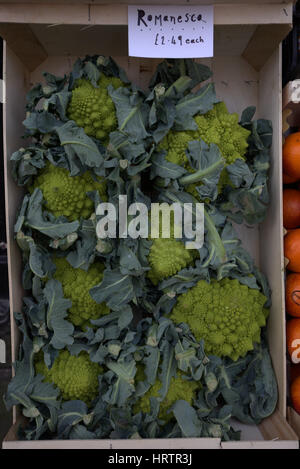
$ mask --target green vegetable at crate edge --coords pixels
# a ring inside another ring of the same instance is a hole
[[[217,145],[225,161],[225,167],[222,172],[218,185],[218,191],[220,192],[225,184],[230,184],[230,180],[226,171],[226,166],[234,163],[237,158],[244,160],[246,151],[248,147],[247,140],[251,132],[238,124],[239,118],[237,113],[229,113],[224,102],[220,102],[213,105],[213,108],[204,115],[197,115],[193,118],[197,126],[197,130],[192,130],[178,131],[171,129],[159,144],[157,149],[167,151],[166,160],[174,164],[185,167],[192,175],[184,177],[188,192],[189,192],[198,198],[199,196],[195,188],[194,178],[193,174],[195,171],[190,167],[186,152],[190,141],[199,140],[203,140],[208,146],[212,143]]]
[[[186,248],[182,240],[174,238],[174,213],[171,212],[170,238],[162,238],[162,219],[160,215],[159,238],[152,239],[152,243],[149,251],[148,258],[150,269],[148,273],[148,277],[155,286],[162,280],[176,274],[177,272],[186,267],[193,264],[195,260],[199,255],[197,250],[190,250]]]
[[[64,297],[72,301],[72,305],[68,311],[68,318],[71,323],[82,328],[83,330],[87,327],[93,327],[89,320],[95,320],[104,315],[109,314],[110,310],[105,302],[98,303],[92,298],[89,292],[91,288],[101,283],[103,279],[103,272],[105,267],[102,263],[98,261],[91,265],[87,271],[77,268],[73,268],[65,258],[61,257],[57,257],[53,260],[56,266],[56,270],[54,274],[54,278],[62,283]]]
[[[213,279],[210,283],[202,279],[193,287],[186,292],[178,296],[177,301],[169,317],[177,324],[187,323],[196,339],[199,340],[204,339],[205,353],[222,357],[227,356],[235,361],[240,357],[246,356],[247,352],[253,349],[253,343],[260,343],[260,335],[261,327],[265,326],[268,311],[264,306],[267,299],[258,289],[252,289],[235,279],[225,278],[219,281]]]
[[[93,86],[91,82],[85,79],[78,79],[72,92],[72,96],[67,111],[69,119],[74,120],[79,127],[83,127],[86,134],[96,138],[107,144],[110,132],[116,130],[118,125],[115,106],[107,90],[109,84],[115,89],[125,85],[118,77],[107,77],[102,73],[97,83],[98,87]]]
[[[36,373],[44,376],[44,381],[52,383],[59,388],[63,400],[81,400],[89,405],[93,399],[97,396],[99,392],[98,375],[102,373],[102,369],[98,364],[91,361],[87,352],[82,351],[78,356],[72,356],[68,350],[61,350],[55,360],[51,368],[48,370],[43,358],[43,354],[39,354],[35,363],[35,367]]]
[[[166,422],[170,421],[173,417],[173,413],[170,411],[172,406],[179,400],[185,400],[191,407],[196,396],[196,391],[201,388],[201,383],[193,380],[182,378],[186,375],[181,371],[177,369],[177,375],[171,377],[168,389],[164,397],[161,396],[161,391],[163,386],[159,378],[156,378],[155,382],[138,400],[135,404],[133,409],[136,414],[141,411],[145,414],[150,414],[150,397],[154,397],[158,399],[159,403],[159,409],[158,418],[163,420]],[[141,365],[138,365],[135,380],[136,383],[145,379],[144,372]]]
[[[30,193],[37,188],[41,189],[45,203],[45,208],[56,217],[63,216],[67,217],[69,221],[74,221],[82,218],[87,219],[93,213],[94,205],[92,200],[88,197],[87,192],[98,191],[100,196],[103,201],[107,201],[106,188],[106,182],[102,177],[98,177],[94,180],[89,171],[77,176],[71,176],[68,170],[51,164],[47,162],[46,166],[35,179],[33,183],[29,188]]]

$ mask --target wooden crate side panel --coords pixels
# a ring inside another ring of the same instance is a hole
[[[293,429],[297,435],[300,440],[300,416],[293,408],[289,407],[288,406],[287,413],[287,417],[289,424]]]
[[[238,442],[225,442],[221,443],[221,448],[226,450],[227,449],[233,450],[234,448],[239,450],[244,449],[248,450],[252,449],[257,450],[279,450],[286,449],[284,450],[290,449],[299,450],[299,442],[294,440],[295,441],[260,441]]]
[[[58,5],[49,2],[48,4],[41,3],[37,11],[36,5],[29,3],[21,4],[10,3],[0,4],[0,14],[1,22],[6,23],[28,23],[51,24],[89,24],[128,25],[127,4],[117,4],[110,3],[99,5],[84,4],[70,5],[66,4]],[[237,8],[232,2],[229,4],[216,4],[214,7],[214,24],[284,24],[292,21],[292,2],[285,5],[277,4],[257,4],[254,9],[250,2],[247,4],[242,4]],[[180,4],[180,2],[176,2],[169,0],[163,4]]]
[[[20,61],[4,42],[4,78],[6,90],[6,100],[3,107],[4,166],[6,218],[7,240],[8,266],[9,288],[10,306],[12,330],[12,360],[15,361],[15,354],[18,343],[18,333],[13,320],[13,312],[21,311],[22,305],[23,290],[21,284],[21,254],[16,242],[14,240],[14,226],[16,219],[17,210],[22,202],[23,190],[18,188],[11,175],[11,169],[9,160],[12,153],[25,144],[21,137],[25,131],[22,122],[25,117],[25,96],[28,85],[28,74]]]
[[[161,59],[147,59],[133,57],[129,57],[124,55],[120,56],[112,54],[113,58],[126,73],[129,79],[141,88],[146,89],[148,83],[158,63],[161,62]],[[71,55],[65,56],[50,56],[33,71],[30,75],[30,88],[36,84],[44,81],[42,74],[45,71],[52,73],[58,76],[62,76],[71,72],[73,66],[79,55]]]
[[[118,440],[102,439],[104,440],[55,440],[33,441],[17,441],[17,429],[22,419],[21,417],[10,429],[3,441],[2,445],[2,449],[221,449],[220,438],[202,438],[158,439],[140,439]]]
[[[26,66],[28,70],[34,70],[42,61],[46,59],[47,54],[43,47],[28,24],[9,24],[1,22],[0,25],[0,36],[5,39],[10,48]]]
[[[33,71],[34,65],[42,62],[44,54],[47,49],[47,43],[42,45],[42,37],[39,37],[38,31],[33,31],[32,26],[44,26],[50,28],[60,25],[81,25],[87,28],[98,27],[89,34],[90,44],[103,43],[108,48],[107,36],[99,27],[105,28],[114,26],[114,32],[110,31],[115,40],[111,42],[111,55],[126,54],[127,42],[126,38],[128,19],[126,4],[119,5],[113,4],[79,4],[75,5],[65,4],[58,5],[41,3],[37,11],[35,4],[0,3],[0,33],[4,39],[8,40],[16,54],[23,60],[27,68]],[[235,4],[216,4],[214,10],[214,23],[216,27],[220,26],[261,25],[268,28],[274,28],[274,33],[268,34],[267,39],[262,41],[261,36],[269,31],[259,27],[255,29],[253,35],[248,42],[245,52],[245,57],[257,70],[265,62],[274,49],[287,33],[292,26],[292,3],[290,2],[285,5],[267,4],[257,4],[255,8],[250,4],[241,4],[238,9]],[[58,30],[57,41],[50,37],[50,42],[55,49],[55,55],[59,53],[61,47],[66,42],[61,38],[66,31]],[[77,34],[75,35],[75,44],[72,48],[77,47],[81,55],[84,48]],[[14,30],[19,29],[22,24],[24,28],[25,42],[22,34],[14,34]],[[34,60],[30,60],[33,48],[37,51]],[[71,34],[67,33],[67,44]],[[259,52],[259,61],[257,61],[257,49]],[[40,30],[41,34],[45,35],[45,31]],[[29,62],[24,61],[29,56]],[[101,36],[98,42],[96,37]]]
[[[255,32],[249,42],[242,55],[258,72],[262,68],[267,58],[271,55],[274,50],[274,44],[280,44],[282,40],[286,37],[292,28],[292,22],[285,25],[273,25],[275,24],[258,25]]]
[[[263,436],[265,440],[282,441],[297,441],[298,443],[298,438],[295,432],[286,420],[286,416],[282,414],[279,410],[276,410],[270,417],[262,421],[258,427]]]
[[[273,54],[260,72],[259,101],[259,114],[261,118],[271,119],[273,127],[273,140],[269,187],[270,193],[270,203],[266,219],[260,227],[260,249],[261,269],[268,278],[272,292],[272,305],[268,322],[268,334],[270,350],[279,388],[279,410],[286,417],[286,364],[285,355],[286,351],[285,330],[284,287],[283,235],[282,228],[282,145],[281,78],[281,49],[279,48]]]
[[[257,5],[264,4],[282,4],[283,9],[287,4],[296,3],[296,0],[292,1],[288,0],[222,0],[210,0],[209,2],[206,0],[189,0],[190,5],[197,4],[224,4],[228,3],[236,5],[246,4],[249,3]],[[30,4],[47,4],[51,1],[52,4],[59,5],[63,4],[66,5],[77,5],[82,4],[87,5],[91,4],[91,0],[30,0]],[[110,0],[110,3],[116,5],[123,4],[127,5],[133,4],[137,4],[136,0]],[[162,4],[161,0],[151,0],[151,2],[148,0],[140,0],[138,4],[143,5],[141,4],[149,5],[149,3],[154,4],[160,5]],[[186,0],[177,0],[176,2],[171,0],[164,0],[163,4],[173,3],[179,4],[186,5]],[[10,0],[11,4],[28,4],[28,0]],[[107,0],[93,0],[93,4],[107,4]],[[0,4],[7,4],[9,0],[0,0]]]

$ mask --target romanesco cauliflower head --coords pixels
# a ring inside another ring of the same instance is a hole
[[[184,374],[179,369],[177,372],[177,376],[171,378],[169,388],[167,393],[163,400],[160,403],[160,407],[158,417],[167,422],[173,418],[173,413],[171,412],[167,413],[178,400],[186,400],[191,406],[196,396],[196,391],[200,389],[200,384],[195,381],[184,379]],[[137,413],[141,411],[146,414],[150,414],[150,397],[155,397],[160,401],[160,390],[162,387],[162,382],[157,378],[155,382],[148,390],[136,403],[134,407],[134,412]],[[145,379],[142,368],[138,366],[135,381],[137,382]]]
[[[164,279],[174,275],[184,268],[192,264],[198,255],[198,251],[194,250],[186,249],[185,245],[181,240],[174,238],[174,213],[171,211],[170,224],[170,238],[162,238],[162,216],[160,212],[159,238],[152,238],[152,244],[149,251],[148,260],[150,267],[148,274],[148,277],[155,286]]]
[[[99,177],[95,181],[87,170],[83,175],[75,176],[70,176],[68,170],[48,163],[35,180],[33,186],[29,188],[31,191],[38,187],[42,191],[45,202],[45,208],[56,217],[63,216],[67,217],[70,222],[81,218],[88,219],[93,212],[94,205],[92,200],[88,197],[87,192],[98,190],[102,201],[107,201],[106,190],[106,183],[104,179]]]
[[[87,271],[77,268],[73,268],[66,259],[57,257],[53,260],[56,266],[56,270],[54,274],[54,278],[61,282],[63,290],[64,296],[72,301],[72,305],[69,309],[68,314],[68,320],[76,326],[80,326],[83,330],[87,327],[93,327],[89,320],[95,320],[104,315],[108,314],[110,310],[107,305],[103,302],[99,304],[92,298],[89,292],[92,287],[100,283],[103,279],[104,264],[97,262],[93,263]]]
[[[78,356],[73,356],[66,350],[61,350],[54,362],[52,367],[48,369],[44,361],[43,356],[39,354],[38,358],[35,364],[36,373],[41,374],[45,377],[45,381],[52,383],[59,388],[63,401],[74,400],[81,400],[89,405],[94,398],[98,395],[99,390],[98,377],[103,371],[99,364],[92,362],[89,357],[88,353],[84,351],[80,352]]]
[[[114,104],[108,93],[107,86],[111,85],[116,89],[124,85],[120,79],[116,77],[108,77],[102,73],[98,83],[98,88],[94,87],[91,82],[85,79],[78,79],[75,87],[72,91],[72,96],[68,107],[67,114],[69,119],[74,120],[79,127],[83,127],[86,134],[96,138],[105,142],[108,140],[109,134],[117,128],[117,118]]]
[[[248,145],[247,140],[250,134],[248,130],[239,125],[239,118],[237,113],[229,113],[224,102],[214,104],[213,109],[202,115],[196,115],[194,119],[197,125],[197,130],[189,131],[177,131],[171,130],[163,139],[158,146],[158,150],[166,150],[166,159],[172,163],[183,166],[190,172],[194,172],[192,168],[190,167],[186,153],[189,141],[196,140],[202,140],[209,145],[213,143],[217,145],[225,161],[225,165],[230,165],[238,158],[244,159]],[[225,183],[230,182],[225,168],[221,174],[220,180],[218,186],[220,191]],[[198,197],[199,197],[193,185],[187,187],[187,191]]]
[[[203,339],[206,353],[222,357],[227,356],[235,361],[253,349],[253,343],[260,343],[260,328],[265,326],[268,311],[264,306],[266,298],[260,291],[241,284],[235,279],[226,278],[220,281],[212,280],[210,284],[204,280],[200,280],[197,285],[178,297],[177,302],[169,317],[177,324],[183,322],[188,324],[197,341]]]
[[[148,276],[152,283],[156,285],[164,279],[174,275],[178,272],[194,262],[196,255],[194,250],[187,250],[183,242],[175,239],[158,238],[153,240],[148,257],[150,268]]]

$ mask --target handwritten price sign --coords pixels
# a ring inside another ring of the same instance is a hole
[[[128,26],[129,56],[156,58],[188,58],[213,57],[213,6],[170,6],[128,6]]]

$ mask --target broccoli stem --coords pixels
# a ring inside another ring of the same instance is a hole
[[[222,158],[221,159],[217,161],[208,167],[204,169],[200,169],[194,173],[193,173],[183,176],[179,179],[179,183],[183,185],[187,185],[201,181],[203,178],[216,171],[217,168],[224,165],[224,162]]]
[[[209,251],[213,250],[216,256],[220,263],[225,263],[227,259],[226,251],[217,229],[212,219],[204,206],[204,212],[205,226],[207,233],[207,239],[210,243],[210,247]],[[166,197],[173,202],[179,203],[184,208],[184,202],[179,199],[174,192],[168,191],[162,191]],[[196,203],[198,203],[196,199],[192,196],[189,198]],[[194,209],[192,209],[194,215],[195,214]]]
[[[176,94],[182,94],[188,89],[190,84],[192,81],[190,77],[186,76],[182,76],[174,82],[167,90],[164,95],[166,97],[170,96],[175,88],[176,91]]]
[[[180,75],[182,76],[186,75],[186,72],[185,59],[180,59],[179,62]]]
[[[211,218],[205,208],[204,209],[205,224],[207,231],[207,235],[210,242],[212,246],[216,251],[216,255],[219,260],[221,263],[225,263],[227,259],[227,256],[226,251],[224,245],[216,228]]]

